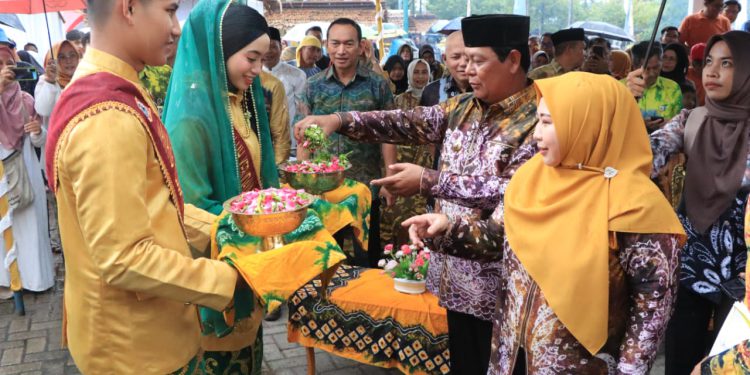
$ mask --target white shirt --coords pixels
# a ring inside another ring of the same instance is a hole
[[[35,101],[34,106],[35,110],[42,118],[42,126],[45,132],[48,130],[51,114],[61,94],[62,89],[58,83],[50,83],[46,81],[44,76],[41,76],[35,88]],[[45,158],[46,156],[44,151],[46,142],[46,136],[41,146],[41,167],[44,172],[46,168]]]
[[[288,112],[289,110],[290,127],[300,119],[296,119],[298,105],[300,99],[304,94],[306,90],[307,78],[305,73],[301,70],[286,63],[280,62],[270,70],[263,66],[263,70],[269,72],[282,82],[286,95]],[[292,150],[296,150],[296,141],[292,136]]]

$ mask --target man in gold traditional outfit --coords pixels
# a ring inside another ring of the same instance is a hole
[[[91,45],[52,115],[46,152],[50,185],[55,192],[59,206],[59,221],[66,263],[64,335],[75,363],[83,373],[146,374],[193,373],[199,359],[200,333],[196,304],[224,312],[230,307],[235,288],[245,284],[233,268],[225,263],[204,258],[193,260],[190,248],[201,250],[207,248],[213,215],[183,203],[170,142],[153,101],[138,79],[138,73],[145,65],[162,66],[181,32],[176,16],[178,0],[88,0],[88,17],[92,27]]]

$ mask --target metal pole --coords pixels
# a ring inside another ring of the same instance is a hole
[[[646,69],[645,68],[649,59],[649,56],[654,44],[655,40],[660,24],[662,17],[663,12],[665,8],[666,0],[661,0],[659,11],[655,23],[644,59],[642,68]]]
[[[403,0],[403,28],[405,33],[408,34],[409,32],[409,0]]]
[[[653,47],[662,17],[666,2],[666,0],[661,0],[660,8],[657,17],[647,49],[641,69],[645,69],[648,63],[650,53]],[[636,101],[641,101],[641,97],[636,97]],[[640,76],[643,77],[643,75]]]
[[[52,44],[50,30],[45,0],[42,0],[45,22],[46,23],[48,40],[49,44],[50,52],[50,54],[53,61],[55,59],[54,52]]]

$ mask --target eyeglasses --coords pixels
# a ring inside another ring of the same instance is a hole
[[[69,52],[71,53],[64,54],[60,54],[57,56],[58,60],[69,60],[78,59],[79,57],[79,55],[78,54],[74,52]]]

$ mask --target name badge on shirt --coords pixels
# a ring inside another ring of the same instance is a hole
[[[137,98],[135,98],[135,102],[138,107],[144,114],[148,120],[149,122],[153,121],[150,109],[143,103]]]

